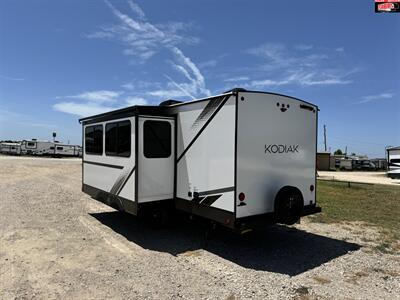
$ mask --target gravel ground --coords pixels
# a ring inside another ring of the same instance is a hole
[[[376,184],[395,185],[400,186],[400,179],[392,179],[387,176],[386,172],[378,172],[356,171],[318,171],[319,179],[328,180],[346,181]]]
[[[204,240],[204,228],[197,222],[182,219],[170,228],[159,230],[151,228],[133,217],[118,212],[92,199],[80,191],[81,177],[81,164],[79,160],[0,158],[0,299],[102,299],[107,298],[128,299],[261,299],[400,299],[400,255],[378,253],[372,250],[380,234],[367,225],[351,223],[334,225],[310,223],[305,220],[295,227],[273,226],[246,236],[238,236],[221,229],[215,231],[206,244]]]

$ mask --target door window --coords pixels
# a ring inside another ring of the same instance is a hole
[[[103,126],[101,125],[95,125],[93,126],[89,126],[85,128],[85,150],[86,154],[102,155],[103,151]]]
[[[171,154],[171,123],[164,121],[160,121],[148,120],[144,122],[143,129],[143,138],[144,156],[147,158],[168,158]]]
[[[131,124],[129,120],[125,121],[110,123],[106,123],[105,146],[105,151],[107,156],[113,156],[130,157],[131,153]]]

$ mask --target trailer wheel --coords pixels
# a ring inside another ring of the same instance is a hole
[[[291,225],[297,222],[300,218],[303,207],[303,197],[299,189],[292,187],[288,186],[282,188],[278,193],[275,200],[275,214],[278,223],[282,223],[284,224]]]

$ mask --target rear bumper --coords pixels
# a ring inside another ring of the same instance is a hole
[[[321,207],[319,207],[315,205],[307,205],[309,206],[304,206],[303,209],[301,216],[305,216],[317,213],[320,213],[322,211]]]

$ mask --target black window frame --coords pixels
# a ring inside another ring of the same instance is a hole
[[[103,147],[104,141],[104,128],[103,124],[97,124],[95,125],[86,126],[85,129],[85,154],[91,155],[95,155],[102,156],[104,151],[104,145]],[[102,151],[93,152],[95,151],[88,151],[87,143],[87,139],[88,133],[86,132],[90,129],[93,129],[92,133],[93,135],[93,141],[95,138],[94,133],[95,135],[96,130],[100,130],[101,127],[101,148],[98,148]]]
[[[132,125],[131,120],[127,119],[125,120],[121,120],[114,122],[109,122],[105,124],[105,147],[104,151],[106,156],[130,158],[132,153],[132,147],[131,143],[132,139]],[[129,125],[129,132],[128,137],[130,138],[126,141],[129,146],[129,151],[120,152],[121,145],[120,140],[120,130],[119,128],[126,125],[122,123],[130,124]],[[111,126],[115,127],[115,138],[114,136],[115,142],[113,151],[110,151],[110,149],[108,149],[108,137],[107,133],[108,133],[107,127],[111,127]]]
[[[143,124],[143,155],[148,159],[169,158],[172,154],[172,127],[170,122],[162,120],[146,120]],[[147,126],[155,123],[162,123],[168,125],[168,138],[170,139],[165,138],[165,137],[161,139],[155,131],[154,133],[154,128]],[[153,141],[156,140],[161,147],[158,149],[162,149],[165,151],[165,155],[160,155],[159,152],[155,154],[155,153],[150,151],[154,151],[154,147],[149,147],[148,140],[146,139],[148,136],[147,132],[151,132],[151,136],[153,137]],[[163,141],[168,141],[166,145]],[[149,129],[149,131],[146,130]]]

